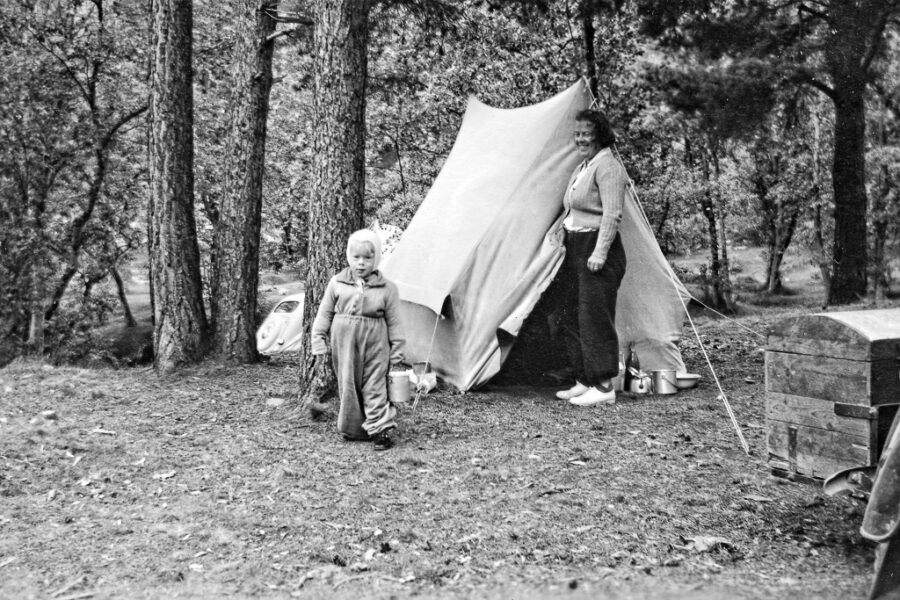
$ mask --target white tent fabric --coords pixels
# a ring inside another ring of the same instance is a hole
[[[496,109],[470,98],[457,139],[438,177],[394,250],[380,268],[399,288],[409,361],[430,361],[439,376],[463,391],[482,385],[498,372],[523,323],[555,276],[564,255],[561,221],[562,195],[570,174],[580,160],[571,140],[575,113],[589,105],[588,91],[581,81],[560,94],[540,104],[514,109]],[[677,346],[682,331],[683,307],[680,297],[689,297],[663,256],[639,205],[632,198],[627,204],[621,228],[628,264],[617,305],[617,324],[622,350],[633,344],[645,370],[665,369],[685,370]]]

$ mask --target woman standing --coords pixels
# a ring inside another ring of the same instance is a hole
[[[560,276],[563,289],[562,324],[569,361],[575,377],[574,386],[556,393],[558,398],[580,406],[615,404],[615,394],[611,380],[618,374],[619,352],[615,321],[617,293],[626,268],[625,252],[618,231],[628,187],[627,173],[611,151],[616,138],[607,118],[601,111],[582,110],[575,117],[574,143],[583,160],[571,176],[563,200],[566,253]]]

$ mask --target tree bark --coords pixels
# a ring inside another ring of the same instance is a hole
[[[772,201],[769,197],[769,189],[763,189],[760,184],[757,192],[760,196],[760,203],[763,220],[762,225],[766,240],[765,244],[767,257],[765,280],[762,287],[768,294],[775,294],[780,293],[784,290],[782,277],[780,271],[784,256],[793,238],[800,211],[796,206],[786,206],[780,201]]]
[[[867,201],[865,186],[865,116],[864,99],[860,91],[845,90],[835,102],[835,147],[832,176],[835,203],[833,263],[831,285],[828,292],[827,304],[844,304],[859,301],[865,297],[867,288],[867,236],[866,223]]]
[[[831,271],[832,265],[826,247],[822,218],[821,179],[820,168],[821,126],[818,112],[813,110],[810,114],[812,119],[813,133],[814,137],[812,147],[812,174],[813,186],[812,190],[813,204],[812,208],[813,230],[813,236],[810,245],[811,252],[820,272],[826,297],[831,285]]]
[[[182,365],[200,361],[206,351],[208,327],[202,296],[199,254],[194,213],[193,169],[192,22],[192,5],[190,0],[153,0],[152,7],[150,101],[149,161],[150,202],[149,215],[150,269],[154,319],[154,366],[158,373],[167,374]]]
[[[593,19],[593,14],[587,6],[583,6],[581,15],[583,34],[583,44],[585,67],[585,72],[589,88],[593,98],[598,99],[598,82],[595,46],[594,47],[596,32]]]
[[[798,214],[795,212],[787,216],[787,222],[779,223],[775,229],[773,242],[769,250],[769,259],[767,264],[766,287],[766,291],[771,294],[779,293],[783,291],[783,282],[780,271],[784,256],[791,242],[796,226]],[[785,215],[780,215],[781,219],[784,219]]]
[[[272,80],[273,42],[268,41],[269,35],[274,32],[276,23],[261,6],[259,0],[239,0],[237,4],[238,14],[238,36],[232,68],[233,86],[231,125],[228,147],[229,162],[215,235],[214,295],[211,299],[214,353],[223,361],[231,363],[251,363],[258,359],[255,336],[259,267],[259,254],[266,129]]]
[[[832,79],[835,115],[832,178],[835,205],[834,220],[834,237],[832,278],[827,297],[827,304],[844,304],[859,301],[865,297],[867,290],[867,231],[866,227],[867,199],[865,185],[865,138],[866,122],[865,93],[868,69],[865,61],[871,39],[879,40],[883,34],[873,35],[878,25],[878,16],[884,8],[866,7],[868,3],[832,2],[831,39],[825,46],[825,60]]]
[[[126,327],[136,327],[137,323],[130,308],[126,293],[124,282],[117,268],[113,267],[110,271],[116,285],[117,294],[123,309],[124,315],[124,319],[126,323]]]
[[[300,378],[300,395],[308,401],[321,401],[334,386],[334,376],[330,371],[329,361],[314,361],[310,351],[309,329],[328,281],[332,275],[344,267],[346,241],[350,234],[363,226],[365,127],[365,91],[366,87],[369,1],[361,0],[315,0],[313,119],[312,162],[308,201],[309,213],[309,236],[304,316],[305,339],[301,355]]]
[[[727,263],[723,264],[720,244],[724,245],[725,236],[720,232],[720,225],[716,207],[718,203],[712,194],[717,193],[712,177],[710,162],[711,158],[705,151],[700,163],[706,187],[701,202],[701,209],[707,220],[707,230],[710,258],[709,268],[705,273],[707,299],[716,309],[733,312],[734,307],[731,298],[730,282],[727,270]]]

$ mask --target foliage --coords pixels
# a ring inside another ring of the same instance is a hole
[[[142,112],[143,27],[140,12],[117,4],[109,11],[99,2],[50,3],[39,8],[25,2],[9,2],[0,18],[0,46],[3,76],[0,106],[0,212],[4,225],[0,233],[0,288],[3,292],[2,340],[13,347],[25,340],[28,315],[44,311],[52,318],[73,276],[95,282],[104,276],[133,249],[138,232],[135,222],[143,171],[134,167],[134,146],[116,145]]]
[[[48,360],[53,364],[75,364],[82,363],[90,357],[100,355],[106,352],[101,342],[97,337],[98,330],[109,322],[109,316],[119,300],[110,292],[101,289],[98,293],[85,295],[86,286],[82,285],[74,286],[73,294],[64,300],[57,316],[50,325],[47,332]]]
[[[688,0],[665,2],[658,0],[637,0],[644,30],[660,37],[664,46],[703,60],[725,61],[728,69],[739,69],[748,62],[761,61],[779,77],[771,79],[771,85],[786,88],[806,86],[823,93],[835,105],[834,135],[840,154],[832,163],[833,211],[834,233],[827,301],[840,304],[857,300],[866,293],[866,248],[865,131],[866,108],[863,98],[869,84],[879,84],[879,63],[888,62],[895,52],[887,42],[896,32],[900,5],[890,0],[875,0],[865,3],[828,0],[813,4],[791,0],[779,3],[762,0],[739,2]],[[741,94],[730,101],[732,107],[752,106],[757,97]]]

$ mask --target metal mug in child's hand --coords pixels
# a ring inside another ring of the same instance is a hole
[[[410,398],[410,380],[408,371],[391,371],[388,375],[388,398],[391,403],[396,404],[402,404],[408,402]]]

